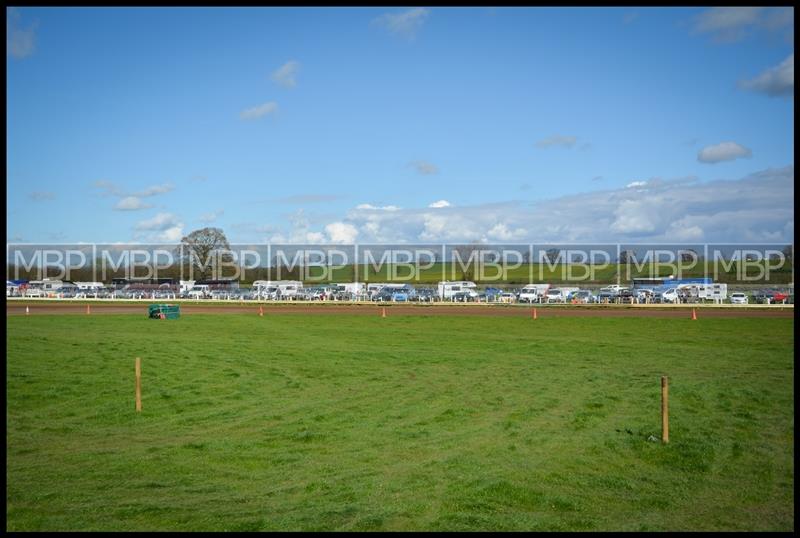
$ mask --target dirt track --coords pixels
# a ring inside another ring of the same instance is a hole
[[[692,305],[670,306],[576,306],[536,306],[538,318],[557,317],[636,317],[685,318],[691,315]],[[396,316],[445,315],[531,317],[533,308],[525,306],[493,305],[386,305],[387,317]],[[381,316],[383,306],[377,305],[335,305],[284,304],[280,305],[262,305],[265,316],[287,314],[320,315],[350,315]],[[795,315],[793,307],[773,306],[745,307],[731,307],[697,306],[698,318],[723,318],[748,317],[791,318]],[[259,304],[241,305],[232,304],[210,305],[189,305],[181,305],[181,314],[242,314],[259,315]],[[38,303],[28,305],[31,315],[86,315],[86,304]],[[91,304],[91,315],[116,314],[147,314],[147,303],[112,304],[108,303]],[[26,315],[26,304],[7,303],[7,315]]]

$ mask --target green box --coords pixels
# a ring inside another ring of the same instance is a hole
[[[179,319],[180,315],[180,305],[158,304],[154,304],[148,306],[148,317],[154,319]]]

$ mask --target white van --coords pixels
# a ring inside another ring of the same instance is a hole
[[[520,290],[518,298],[519,302],[525,302],[529,303],[540,302],[542,298],[546,293],[550,286],[549,284],[528,284]]]
[[[545,303],[566,303],[567,293],[563,290],[559,288],[550,288],[545,295]]]
[[[210,289],[209,285],[194,285],[187,293],[188,298],[193,299],[204,299],[210,296]]]
[[[343,292],[350,293],[356,296],[358,295],[362,295],[366,292],[367,288],[365,283],[341,283],[336,285],[337,292],[341,293]]]

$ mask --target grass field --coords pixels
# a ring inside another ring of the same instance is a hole
[[[703,319],[595,318],[387,317],[193,315],[174,321],[152,321],[141,315],[7,317],[7,530],[794,530],[793,319]],[[670,375],[670,444],[648,440],[660,437],[660,375]],[[134,356],[142,356],[143,412],[134,413]]]

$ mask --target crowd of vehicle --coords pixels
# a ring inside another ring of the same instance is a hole
[[[305,286],[299,281],[256,281],[249,287],[241,287],[230,282],[217,282],[206,283],[190,281],[155,283],[124,282],[109,286],[99,283],[77,283],[45,280],[24,283],[7,281],[7,297],[53,298],[66,299],[135,299],[168,300],[184,299],[238,301],[347,301],[398,302],[457,302],[551,304],[690,304],[708,302],[739,304],[793,304],[793,293],[784,291],[761,289],[747,293],[739,291],[728,294],[725,284],[686,284],[667,288],[611,285],[596,290],[545,284],[531,284],[519,288],[479,287],[472,281],[440,281],[436,287],[416,286],[394,283],[349,283]]]

